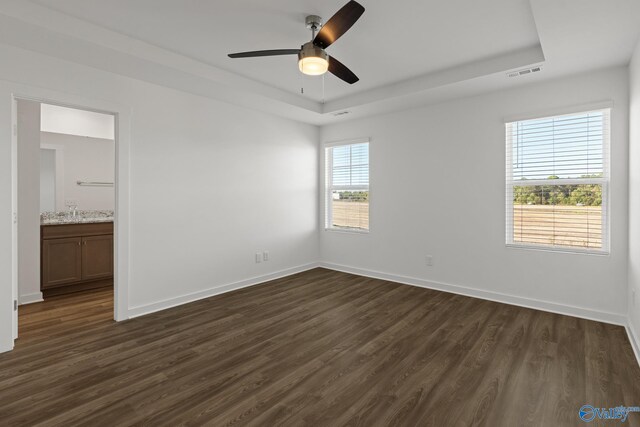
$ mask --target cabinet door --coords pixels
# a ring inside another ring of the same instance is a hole
[[[108,278],[113,276],[113,235],[103,235],[99,236],[82,237],[82,280],[88,280],[93,279]]]
[[[42,288],[53,287],[81,280],[82,273],[81,262],[81,238],[67,238],[44,240],[42,242]]]

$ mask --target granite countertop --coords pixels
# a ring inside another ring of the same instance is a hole
[[[68,212],[47,212],[41,213],[41,225],[55,225],[78,224],[114,222],[114,212],[109,210],[94,210],[88,211],[78,210],[75,217]]]

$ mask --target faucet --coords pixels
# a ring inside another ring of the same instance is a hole
[[[69,211],[69,217],[75,219],[77,215],[77,205],[68,205]]]

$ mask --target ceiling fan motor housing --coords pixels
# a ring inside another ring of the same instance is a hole
[[[312,57],[317,58],[321,58],[328,61],[328,56],[325,50],[315,45],[311,41],[302,45],[301,49],[298,55],[300,60]]]

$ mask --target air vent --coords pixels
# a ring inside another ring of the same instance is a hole
[[[350,113],[349,111],[341,111],[339,112],[333,113],[334,116],[341,116],[346,115]]]
[[[538,72],[542,70],[542,66],[535,66],[533,67],[524,69],[512,72],[507,73],[507,76],[511,78],[514,77],[524,76],[525,75]]]

